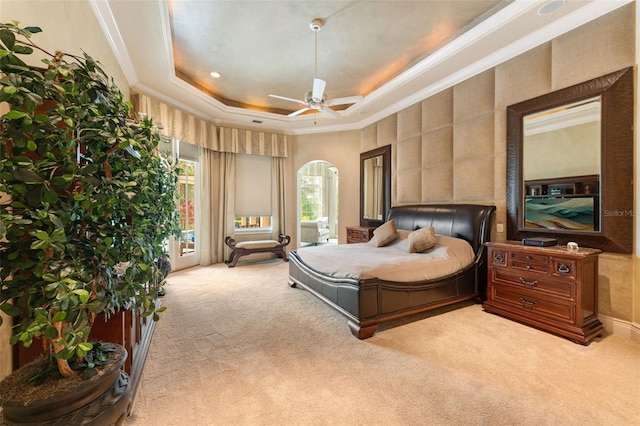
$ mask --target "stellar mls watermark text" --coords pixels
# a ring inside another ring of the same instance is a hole
[[[635,211],[631,210],[604,210],[603,212],[603,216],[608,217],[627,217],[634,216],[636,215]]]

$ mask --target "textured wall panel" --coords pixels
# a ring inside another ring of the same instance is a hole
[[[422,169],[422,196],[421,202],[426,204],[429,203],[449,203],[454,201],[453,196],[453,165],[450,163],[446,164],[436,165]]]
[[[495,67],[496,110],[504,110],[508,106],[552,91],[551,76],[551,43],[549,42]]]
[[[418,168],[412,169],[400,169],[397,173],[397,179],[398,183],[397,188],[397,204],[404,204],[419,203],[421,200],[421,191],[422,179],[421,177],[422,169]]]
[[[422,135],[422,168],[443,164],[452,164],[453,160],[453,126],[448,126]]]
[[[426,99],[421,102],[422,110],[422,132],[428,132],[432,130],[451,125],[453,122],[453,89],[451,88],[443,91]]]
[[[421,119],[422,111],[420,103],[417,103],[399,112],[398,111],[397,126],[398,133],[397,135],[398,141],[400,141],[420,135],[422,126]]]
[[[495,108],[494,70],[490,69],[455,86],[453,93],[454,117],[454,123],[462,122],[471,118],[486,114],[492,112]]]
[[[482,156],[454,163],[453,184],[454,201],[458,203],[469,202],[492,202],[494,199],[494,191],[493,187],[494,181],[494,171],[493,157]]]
[[[493,157],[495,144],[494,119],[493,110],[491,113],[456,123],[454,127],[454,140],[453,153],[454,163],[457,167],[461,161],[479,157]]]
[[[422,167],[422,144],[420,134],[409,139],[397,142],[397,166],[399,170],[415,168],[419,168]]]
[[[633,265],[628,256],[609,253],[600,254],[599,262],[598,312],[625,321],[632,321],[633,306],[629,303],[621,303],[621,301],[632,301],[632,288],[629,284],[633,279]]]
[[[377,124],[377,147],[380,147],[391,144],[395,144],[397,140],[397,114],[394,114],[381,120]]]
[[[377,123],[368,126],[364,128],[361,132],[361,152],[365,152],[377,148]]]
[[[553,91],[631,66],[635,63],[633,36],[635,32],[634,4],[630,4],[578,28],[552,41],[552,73]]]

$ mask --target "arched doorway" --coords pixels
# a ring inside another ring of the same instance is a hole
[[[308,245],[329,244],[336,244],[338,232],[338,169],[327,161],[315,160],[307,163],[300,168],[297,173],[298,203],[298,248]]]

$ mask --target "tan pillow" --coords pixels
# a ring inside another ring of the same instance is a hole
[[[376,228],[373,232],[375,240],[376,247],[380,247],[385,245],[395,240],[398,236],[394,220],[391,220]]]
[[[408,247],[408,253],[417,253],[426,251],[430,249],[435,245],[436,239],[435,235],[435,231],[433,227],[428,227],[419,229],[410,233],[408,237],[409,242]]]

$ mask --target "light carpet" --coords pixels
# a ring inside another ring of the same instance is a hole
[[[351,335],[345,318],[302,289],[287,286],[288,264],[278,260],[259,263],[242,262],[234,269],[221,264],[170,273],[163,303],[167,308],[157,325],[128,424],[141,425],[640,425],[640,344],[614,335],[606,335],[586,347],[483,311],[481,305],[466,303],[385,325],[372,338],[361,341]]]

